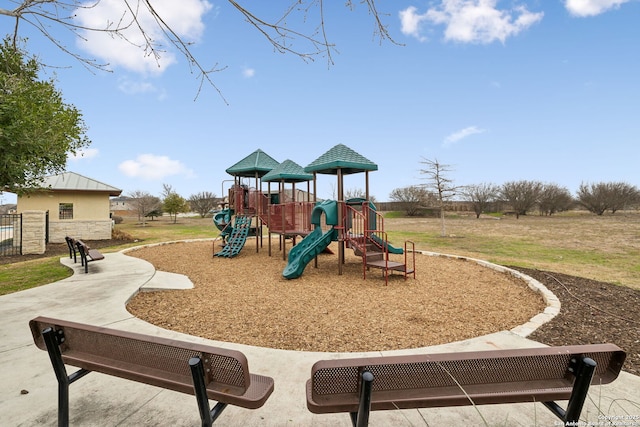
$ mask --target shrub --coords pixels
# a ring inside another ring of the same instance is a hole
[[[111,238],[115,240],[134,241],[134,238],[129,234],[121,230],[117,229],[113,229],[111,234]]]

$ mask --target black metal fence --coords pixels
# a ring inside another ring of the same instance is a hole
[[[0,256],[11,255],[21,255],[22,251],[22,236],[21,232],[22,228],[22,214],[0,214]]]

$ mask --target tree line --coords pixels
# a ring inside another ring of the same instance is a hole
[[[129,193],[130,202],[137,214],[139,220],[144,224],[147,218],[152,218],[161,216],[166,212],[175,223],[177,219],[178,214],[192,212],[198,213],[203,218],[218,205],[218,197],[212,192],[205,191],[193,194],[187,199],[183,198],[173,189],[171,185],[163,184],[163,188],[162,197],[155,196],[148,192],[140,190],[136,190]]]
[[[454,199],[469,202],[478,219],[482,213],[499,211],[498,206],[508,207],[517,217],[536,210],[542,215],[548,215],[569,210],[579,206],[597,215],[602,215],[609,210],[613,214],[619,210],[640,208],[640,191],[636,186],[623,182],[581,183],[574,197],[567,188],[554,183],[545,183],[533,180],[510,181],[501,185],[486,183],[457,186],[449,176],[452,170],[451,166],[440,162],[422,157],[421,163],[422,167],[419,174],[425,176],[426,184],[393,189],[388,198],[402,206],[408,216],[418,215],[424,207],[438,208],[442,221],[442,235],[446,235],[444,224],[444,212],[447,202]]]
[[[478,218],[482,213],[495,212],[501,207],[514,213],[517,217],[536,211],[541,215],[549,215],[581,207],[597,215],[602,215],[606,212],[614,213],[620,210],[640,208],[640,190],[635,186],[625,182],[615,182],[581,183],[574,196],[566,187],[551,183],[545,183],[533,180],[509,181],[501,185],[490,183],[484,183],[461,186],[449,186],[444,188],[444,195],[432,191],[425,185],[417,185],[394,189],[390,194],[389,199],[399,204],[408,216],[418,215],[424,207],[442,207],[440,201],[453,199],[467,202],[472,208]]]

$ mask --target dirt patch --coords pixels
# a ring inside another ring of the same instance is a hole
[[[522,268],[515,268],[541,282],[560,299],[562,306],[560,315],[533,333],[529,338],[550,345],[564,345],[598,343],[614,343],[627,352],[627,359],[623,369],[636,375],[640,375],[640,305],[640,291],[620,286],[563,274]]]

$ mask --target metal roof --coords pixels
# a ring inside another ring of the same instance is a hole
[[[279,163],[263,151],[258,149],[226,170],[227,173],[234,176],[248,177],[252,177],[256,176],[261,177],[279,165]]]
[[[313,180],[313,175],[305,172],[303,167],[291,160],[287,159],[262,177],[262,182],[279,181],[283,181],[287,183],[306,182]]]
[[[374,171],[378,169],[377,165],[343,144],[338,144],[304,168],[304,172],[314,172],[322,174],[330,174],[337,175],[339,168],[342,174],[350,174],[368,171]]]
[[[73,172],[65,172],[57,175],[48,176],[43,179],[42,188],[54,191],[77,191],[100,192],[105,192],[109,194],[109,196],[119,196],[123,190]]]

